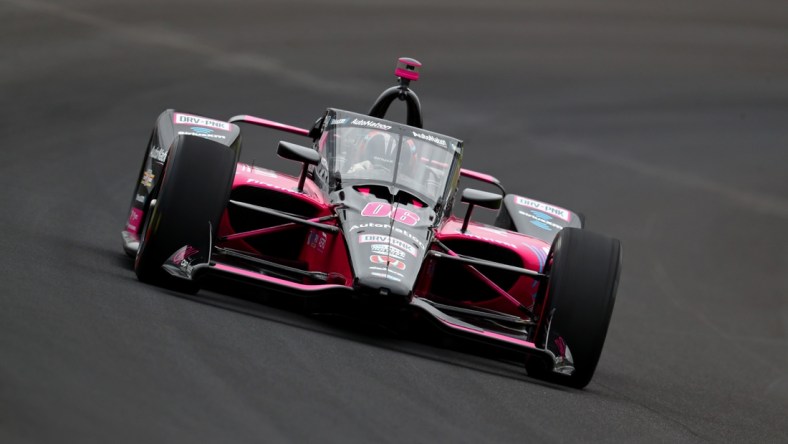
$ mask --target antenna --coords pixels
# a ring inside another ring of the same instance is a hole
[[[391,87],[384,91],[376,100],[368,113],[371,117],[384,118],[387,111],[392,102],[396,99],[406,102],[407,110],[407,125],[413,126],[419,128],[423,128],[423,121],[420,103],[416,94],[408,87],[411,81],[417,81],[419,78],[419,71],[422,66],[420,62],[414,59],[406,57],[400,57],[395,68],[395,75],[398,79],[399,85]]]
[[[419,78],[419,71],[421,67],[421,63],[414,59],[406,57],[400,57],[395,70],[395,76],[397,76],[402,87],[408,87],[411,80],[416,82]]]

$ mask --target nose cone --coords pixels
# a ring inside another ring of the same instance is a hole
[[[343,209],[339,214],[355,278],[354,285],[360,298],[371,301],[387,303],[409,303],[430,238],[429,222],[435,216],[431,208],[393,203],[377,197],[371,193],[362,193],[352,188],[346,188],[343,200]]]
[[[355,288],[361,297],[373,303],[390,306],[399,306],[409,304],[411,297],[411,286],[402,282],[396,282],[388,278],[385,272],[376,272],[372,271],[361,276],[357,276]]]
[[[356,287],[359,293],[391,301],[409,302],[411,295],[420,267],[423,256],[423,249],[401,238],[403,230],[389,220],[384,224],[369,224],[350,238],[349,244],[355,264]]]

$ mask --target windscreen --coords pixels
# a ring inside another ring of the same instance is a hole
[[[380,122],[362,118],[347,117],[343,118],[333,118],[319,143],[322,152],[325,148],[334,177],[346,185],[368,183],[394,185],[426,200],[431,204],[439,200],[445,189],[446,183],[450,176],[455,153],[446,140],[429,133],[408,127],[397,127]]]

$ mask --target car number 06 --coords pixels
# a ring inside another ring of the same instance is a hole
[[[363,216],[372,217],[387,217],[392,216],[392,205],[388,203],[376,202],[368,203],[364,208],[361,213]],[[393,213],[393,219],[406,225],[415,226],[421,218],[418,215],[405,209],[397,208]]]

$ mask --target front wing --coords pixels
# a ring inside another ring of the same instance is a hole
[[[262,268],[256,270],[210,259],[206,262],[194,261],[183,257],[184,247],[162,266],[173,276],[189,280],[200,280],[206,277],[215,276],[253,285],[264,290],[269,294],[295,298],[303,309],[319,312],[330,312],[348,304],[365,302],[363,295],[359,295],[352,286],[330,283],[322,283],[308,284],[296,282],[275,271],[267,271]],[[443,333],[493,346],[529,360],[541,360],[547,368],[557,373],[570,374],[574,369],[566,359],[528,340],[527,336],[514,333],[510,334],[485,328],[466,321],[476,315],[483,316],[489,319],[496,316],[489,313],[466,309],[445,306],[421,297],[413,296],[403,311],[415,313],[421,318],[426,318]],[[500,314],[501,320],[509,315]]]

